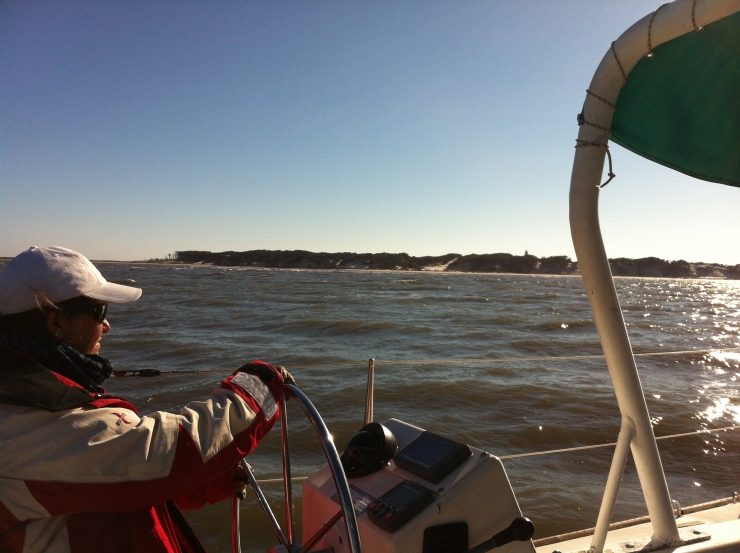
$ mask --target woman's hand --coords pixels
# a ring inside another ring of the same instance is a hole
[[[293,376],[282,366],[276,366],[275,368],[279,371],[283,379],[283,383],[286,384],[296,385],[296,382]]]
[[[247,487],[248,479],[247,474],[244,468],[239,464],[234,468],[233,484],[234,494],[241,500],[245,500],[247,495]]]

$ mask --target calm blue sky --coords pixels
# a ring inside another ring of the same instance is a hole
[[[572,1],[223,1],[5,1],[0,4],[0,255],[12,256],[31,245],[63,244],[96,259],[145,259],[180,250],[306,249],[316,251],[406,252],[417,255],[502,252],[573,256],[567,217],[567,197],[578,113],[592,74],[612,39],[663,1],[594,0]],[[740,263],[740,189],[705,183],[652,164],[614,145],[615,180],[601,193],[602,222],[609,255]]]

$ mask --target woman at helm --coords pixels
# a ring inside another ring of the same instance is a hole
[[[140,289],[107,282],[90,261],[77,252],[59,247],[33,247],[12,259],[0,273],[0,509],[0,551],[132,552],[194,552],[205,551],[178,509],[193,509],[231,497],[235,488],[235,465],[253,450],[277,420],[286,382],[295,382],[285,369],[257,361],[242,366],[202,401],[191,402],[177,413],[157,412],[141,417],[133,405],[106,392],[102,385],[112,372],[110,361],[99,355],[101,339],[111,328],[106,318],[108,303],[130,303],[142,296]]]

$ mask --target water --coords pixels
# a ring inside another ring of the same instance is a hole
[[[265,270],[123,264],[100,264],[105,277],[117,281],[133,280],[145,290],[141,300],[130,306],[113,306],[108,317],[114,329],[104,338],[102,353],[111,358],[117,370],[155,368],[168,371],[231,369],[255,358],[292,367],[298,383],[320,410],[340,449],[363,422],[367,358],[377,358],[375,418],[380,421],[395,417],[500,455],[615,442],[621,420],[603,359],[495,363],[496,358],[593,355],[602,353],[580,277],[419,273]],[[691,350],[740,346],[740,282],[707,280],[619,279],[617,284],[635,352]],[[658,436],[740,424],[740,354],[637,358],[646,397]],[[504,461],[522,511],[536,523],[536,538],[594,525],[613,449],[609,448]],[[739,486],[740,430],[659,441],[671,495],[685,505],[729,496]],[[107,390],[132,400],[145,413],[157,410],[176,411],[185,402],[205,396],[229,372],[111,379]],[[230,551],[229,506],[227,502],[186,514],[210,552]],[[294,475],[309,475],[324,461],[313,431],[294,406],[290,416]],[[252,493],[242,509],[243,550],[262,553],[275,541]],[[613,520],[647,514],[632,463],[628,464]],[[280,477],[279,431],[274,430],[250,458],[261,479]],[[282,519],[281,485],[264,486],[277,515]],[[418,365],[411,360],[488,359],[492,362],[446,362]]]

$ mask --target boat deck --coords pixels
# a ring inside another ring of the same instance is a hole
[[[682,533],[688,529],[697,530],[710,535],[712,539],[676,548],[668,548],[663,550],[679,553],[686,553],[695,551],[740,552],[740,507],[740,503],[736,503],[683,515],[677,519],[677,525]],[[616,553],[622,553],[630,551],[640,552],[638,541],[648,541],[653,532],[649,522],[629,527],[613,530],[609,532],[604,550]],[[580,551],[588,551],[591,545],[592,535],[542,546],[536,548],[536,553],[551,553],[556,550],[565,553]],[[624,544],[631,541],[638,547],[630,548]]]

